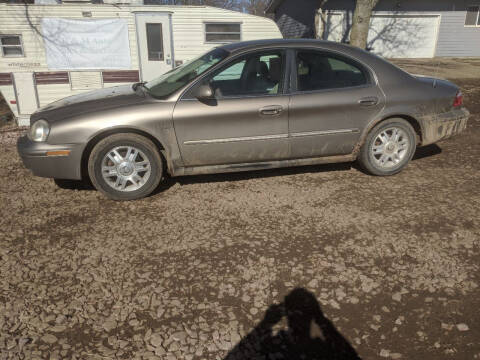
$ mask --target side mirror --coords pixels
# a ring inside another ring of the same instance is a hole
[[[197,99],[202,100],[209,100],[214,99],[214,96],[212,88],[208,85],[206,84],[202,84],[195,90],[195,94],[194,95]]]

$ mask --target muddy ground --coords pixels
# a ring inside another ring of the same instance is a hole
[[[365,359],[480,359],[480,161],[480,79],[468,76],[453,79],[462,86],[472,116],[467,131],[457,137],[418,150],[415,160],[399,175],[386,178],[366,176],[354,164],[330,165],[223,175],[186,177],[168,180],[155,195],[140,201],[125,203],[109,201],[90,188],[59,189],[51,180],[32,177],[23,167],[13,145],[19,132],[0,133],[0,359],[254,359],[254,353],[268,349],[273,360],[289,349],[288,358],[294,359],[301,349],[311,350],[321,358],[353,358],[355,354]],[[301,334],[294,348],[287,328],[288,324]]]
[[[425,75],[449,79],[478,79],[480,76],[479,72],[480,68],[480,58],[436,58],[432,59],[390,59],[390,61],[405,70],[413,74]]]

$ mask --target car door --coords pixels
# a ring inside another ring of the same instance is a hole
[[[295,56],[295,68],[292,74],[294,81],[290,107],[289,126],[292,158],[303,158],[342,155],[351,153],[361,134],[361,130],[380,112],[384,105],[384,96],[377,84],[371,71],[357,61],[345,55],[338,54],[333,52],[307,49],[297,49]]]
[[[284,94],[285,82],[285,52],[281,50],[265,50],[248,53],[237,57],[221,68],[208,75],[191,88],[178,102],[174,109],[173,120],[182,158],[185,166],[194,166],[247,163],[285,159],[289,154],[288,131],[288,112],[289,96]],[[202,101],[194,97],[196,87],[207,83],[214,91],[214,99]]]

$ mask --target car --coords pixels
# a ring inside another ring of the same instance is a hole
[[[217,47],[151,81],[103,89],[69,97],[52,103],[40,109],[31,116],[31,126],[27,136],[19,138],[17,147],[24,164],[35,175],[57,179],[90,180],[96,188],[113,200],[130,200],[142,198],[152,193],[166,175],[174,176],[242,171],[305,165],[357,161],[366,172],[380,176],[395,175],[407,166],[418,146],[424,146],[457,134],[466,128],[470,112],[464,107],[462,94],[457,86],[446,80],[411,75],[376,55],[348,45],[318,40],[288,40],[279,39],[233,43]]]

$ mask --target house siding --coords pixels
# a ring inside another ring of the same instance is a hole
[[[480,56],[480,27],[465,27],[466,7],[472,5],[480,5],[480,0],[381,0],[374,11],[384,12],[415,13],[437,14],[441,16],[437,40],[435,56],[450,57],[459,57]],[[318,4],[317,0],[303,0],[301,7],[298,0],[284,0],[277,8],[275,12],[275,19],[284,37],[288,38],[305,37],[313,38],[315,34],[314,23],[314,17]],[[330,0],[324,5],[325,10],[343,12],[351,20],[355,6],[355,0]],[[344,40],[348,39],[349,26],[343,38]]]
[[[443,57],[475,57],[480,56],[480,27],[465,27],[466,11],[457,11],[453,12],[445,12],[441,13],[441,20],[437,44],[436,56]]]

